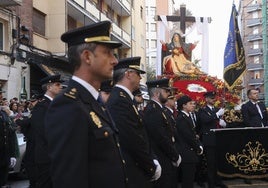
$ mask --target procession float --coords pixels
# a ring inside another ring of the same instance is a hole
[[[205,104],[204,93],[211,91],[215,91],[217,95],[216,94],[215,107],[224,107],[225,109],[224,120],[226,121],[227,125],[231,127],[235,124],[236,125],[242,122],[242,118],[239,107],[241,100],[242,81],[237,82],[236,86],[229,90],[226,86],[223,80],[219,79],[215,76],[211,76],[206,73],[201,71],[200,67],[197,66],[197,62],[191,61],[191,54],[197,43],[184,43],[180,34],[175,32],[172,38],[170,43],[166,43],[161,40],[162,46],[162,54],[163,60],[162,64],[163,74],[159,77],[163,78],[164,77],[170,79],[170,84],[175,90],[174,95],[178,98],[183,95],[187,95],[197,102],[197,108],[203,107]]]

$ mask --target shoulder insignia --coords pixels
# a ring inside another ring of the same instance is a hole
[[[101,122],[99,118],[95,113],[95,112],[92,111],[88,114],[90,114],[91,118],[95,124],[98,128],[101,128],[102,126]]]
[[[134,112],[138,115],[139,115],[138,111],[135,105],[132,105],[134,110],[136,111]]]
[[[76,99],[77,89],[76,88],[72,88],[72,89],[65,92],[64,95],[70,98],[75,99]]]
[[[163,116],[165,120],[167,120],[166,116],[162,111],[162,116]]]
[[[126,97],[124,93],[122,92],[119,93],[120,96],[125,98]]]

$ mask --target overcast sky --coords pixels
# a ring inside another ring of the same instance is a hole
[[[175,5],[178,10],[182,3],[186,4],[186,9],[190,10],[193,16],[198,17],[211,17],[212,21],[209,25],[209,74],[213,76],[217,76],[219,78],[223,78],[223,59],[224,51],[227,39],[229,26],[229,22],[232,8],[233,0],[201,0],[203,1],[197,0],[177,0]],[[194,55],[193,58],[197,59],[201,59],[201,53],[200,49],[201,45],[201,40],[200,42],[194,51]],[[200,39],[200,41],[202,37],[189,35],[191,36],[185,38],[187,42],[193,42]],[[238,10],[238,0],[235,0],[236,7]]]

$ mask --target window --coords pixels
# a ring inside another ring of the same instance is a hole
[[[156,48],[157,46],[157,40],[151,40],[151,46],[149,47],[153,48]]]
[[[253,49],[258,49],[259,47],[259,42],[258,41],[254,41],[253,44]]]
[[[149,16],[149,8],[150,7],[146,6],[146,16]]]
[[[252,30],[253,30],[253,34],[258,34],[259,32],[259,28],[257,27],[253,27]]]
[[[143,18],[143,7],[141,5],[140,10],[140,16],[142,20]]]
[[[151,23],[151,28],[150,28],[152,32],[156,32],[156,23]]]
[[[45,36],[45,21],[46,15],[43,13],[35,9],[33,11],[33,31],[41,35]]]
[[[141,47],[144,48],[145,48],[145,38],[142,34],[141,36]]]
[[[149,48],[149,41],[150,40],[146,39],[146,48]]]
[[[151,57],[151,59],[150,66],[151,66],[155,67],[157,62],[156,59],[156,57]]]
[[[4,31],[3,25],[4,24],[0,22],[0,50],[3,50],[4,38],[4,34],[3,29]]]
[[[156,14],[156,7],[151,7],[150,10],[150,16],[154,17]]]
[[[254,64],[259,64],[259,57],[258,56],[254,56]]]
[[[260,71],[254,71],[254,79],[260,79]]]

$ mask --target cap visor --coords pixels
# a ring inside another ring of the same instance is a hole
[[[96,41],[96,43],[97,43],[110,46],[112,48],[118,48],[122,46],[122,43],[115,41]]]

